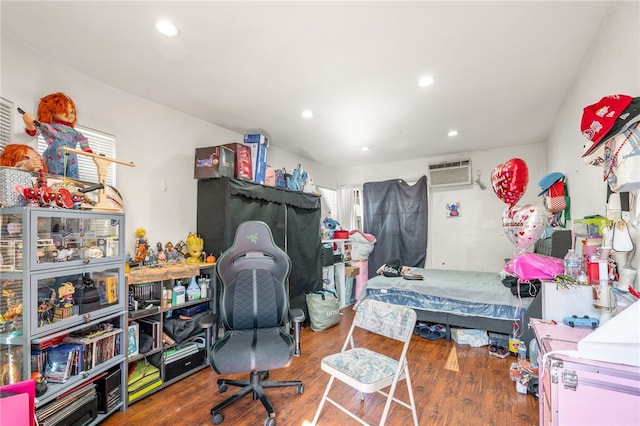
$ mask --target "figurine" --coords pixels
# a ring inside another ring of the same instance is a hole
[[[81,133],[74,129],[77,120],[75,104],[72,99],[63,93],[57,92],[41,98],[38,108],[38,121],[30,114],[24,112],[23,117],[26,133],[31,136],[35,136],[39,132],[46,141],[48,146],[43,154],[49,173],[75,179],[79,179],[79,174],[77,154],[73,153],[66,153],[58,149],[64,147],[75,148],[79,145],[81,150],[89,153],[93,153],[88,143],[88,139]]]
[[[58,290],[58,298],[59,296],[58,306],[64,308],[68,308],[74,306],[74,301],[73,294],[75,293],[75,289],[74,285],[70,282],[62,283]]]
[[[167,261],[167,257],[160,242],[158,242],[157,245],[157,258],[158,262],[165,262]]]
[[[189,257],[185,258],[187,263],[201,263],[202,261],[201,257],[203,252],[203,247],[204,243],[203,238],[194,233],[189,233],[189,234],[186,240],[186,245],[188,252]]]
[[[134,257],[134,261],[139,262],[143,262],[147,256],[148,250],[148,243],[145,237],[147,231],[143,228],[137,228],[135,232],[136,234],[136,252]]]

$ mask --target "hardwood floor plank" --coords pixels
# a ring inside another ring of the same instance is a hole
[[[432,425],[533,426],[538,424],[538,402],[530,395],[519,394],[509,376],[509,367],[516,357],[498,358],[489,355],[487,347],[474,348],[444,340],[431,341],[414,335],[407,358],[409,363],[420,425]],[[302,356],[294,359],[288,368],[270,371],[269,380],[303,380],[304,394],[298,395],[295,387],[268,389],[267,393],[276,411],[277,426],[303,426],[311,422],[330,377],[319,368],[322,357],[340,351],[353,317],[353,309],[345,308],[339,325],[322,332],[313,332],[307,327],[302,332]],[[234,393],[239,389],[231,386],[225,394],[218,391],[216,381],[220,377],[208,367],[132,405],[126,411],[115,413],[103,422],[103,426],[137,425],[172,426],[186,426],[213,425],[209,409]],[[365,401],[361,403],[356,391],[336,381],[331,396],[372,424],[378,424],[384,405],[384,397],[377,394],[365,395]],[[263,425],[267,415],[261,403],[247,396],[224,410],[224,426]],[[356,422],[331,404],[326,403],[318,424],[329,426],[357,424]],[[391,426],[412,424],[411,412],[397,404],[392,404],[387,424]],[[374,336],[371,340],[381,352],[397,350],[398,346]],[[404,380],[397,387],[396,396],[405,401],[409,400]],[[224,376],[247,380],[248,374]]]

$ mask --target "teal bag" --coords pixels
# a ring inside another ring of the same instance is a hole
[[[322,331],[336,325],[340,322],[339,301],[338,297],[335,291],[321,290],[306,293],[306,301],[308,309],[310,321],[310,328],[314,331]]]

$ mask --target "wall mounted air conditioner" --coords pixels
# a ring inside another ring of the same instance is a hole
[[[462,160],[460,161],[453,161],[434,164],[429,164],[429,183],[431,188],[437,188],[472,184],[471,160]]]

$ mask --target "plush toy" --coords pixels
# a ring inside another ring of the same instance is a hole
[[[46,165],[41,156],[34,149],[27,145],[19,144],[10,144],[5,146],[0,158],[0,166],[8,166],[15,167],[32,172],[38,172],[42,171],[46,174],[48,171]]]
[[[78,160],[76,153],[66,153],[58,148],[64,147],[75,148],[78,144],[81,150],[89,153],[93,152],[89,146],[87,137],[74,129],[77,120],[76,115],[76,108],[72,99],[63,93],[57,92],[41,98],[38,109],[38,121],[30,114],[24,112],[23,117],[26,133],[31,136],[41,133],[48,146],[43,154],[46,165],[50,173],[76,179],[79,178]]]
[[[327,237],[328,235],[328,239],[333,239],[334,233],[334,231],[339,230],[341,230],[341,225],[335,220],[329,217],[325,217],[322,223],[322,227],[326,232]]]
[[[286,178],[286,185],[289,190],[297,191],[301,191],[304,189],[304,185],[308,178],[307,172],[302,169],[299,163],[294,170],[291,176]]]

